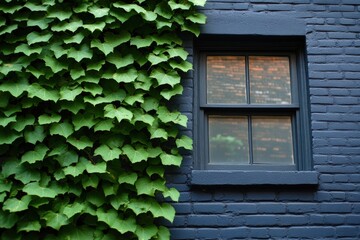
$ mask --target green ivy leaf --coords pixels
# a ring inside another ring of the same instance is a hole
[[[51,30],[55,32],[62,32],[69,31],[73,33],[80,28],[83,24],[82,20],[75,20],[77,21],[72,21],[69,23],[65,21],[60,22],[57,24],[52,25]],[[74,41],[75,39],[79,39],[80,36],[80,39],[82,34],[77,34],[68,39],[64,40],[65,43],[72,43],[74,42],[79,43],[79,41]],[[70,40],[71,39],[73,40]]]
[[[186,127],[187,125],[187,117],[183,115],[179,112],[169,112],[169,110],[165,107],[159,107],[157,113],[158,113],[158,117],[161,121],[165,123],[169,123],[171,122]]]
[[[194,14],[187,17],[185,18],[188,20],[192,21],[193,23],[204,24],[206,23],[206,16],[204,14],[198,13],[194,13]]]
[[[34,83],[27,88],[28,94],[29,97],[31,98],[36,97],[42,100],[47,101],[52,101],[57,102],[59,99],[59,92],[55,90],[51,90],[44,88],[39,84],[38,83]]]
[[[68,44],[72,44],[72,43],[76,44],[80,44],[83,40],[85,38],[85,34],[81,32],[78,33],[66,39],[64,39],[64,43]],[[82,21],[78,23],[80,25],[78,25],[74,22],[72,22],[73,26],[71,29],[74,33],[78,27],[82,26]],[[69,29],[69,26],[66,27]],[[66,25],[68,25],[67,23]]]
[[[160,16],[161,16],[167,19],[171,19],[171,17],[172,17],[174,13],[173,12],[169,6],[166,2],[160,2],[156,7],[154,11],[156,13]]]
[[[183,90],[183,87],[179,84],[177,85],[175,85],[175,87],[171,89],[165,89],[160,93],[166,100],[170,100],[173,96],[182,94]]]
[[[146,112],[148,112],[152,110],[157,110],[159,106],[159,100],[155,98],[152,97],[148,97],[144,99],[144,103],[140,105]]]
[[[179,148],[183,148],[188,150],[192,150],[193,149],[192,144],[192,139],[187,136],[183,135],[178,139],[176,141],[176,146]]]
[[[42,30],[44,30],[48,28],[49,27],[49,23],[50,23],[54,20],[50,19],[39,18],[35,19],[28,19],[27,22],[27,26],[35,27],[39,27]]]
[[[52,56],[48,54],[47,54],[42,57],[45,63],[45,65],[49,67],[54,72],[52,73],[57,73],[63,70],[67,70],[68,69],[68,65],[65,63],[67,62],[59,61],[55,58]]]
[[[148,59],[149,61],[152,65],[156,65],[160,63],[164,62],[168,60],[168,57],[166,55],[162,54],[158,55],[151,53],[148,55]]]
[[[189,2],[191,2],[196,6],[204,7],[203,6],[205,5],[206,1],[207,0],[189,0]]]
[[[29,151],[24,154],[21,159],[21,163],[27,162],[28,163],[32,164],[38,161],[43,161],[45,157],[47,152],[48,152],[49,148],[42,144],[38,144],[40,145],[36,145],[33,151]]]
[[[130,40],[131,36],[128,32],[126,32],[124,31],[117,35],[110,33],[106,33],[105,36],[105,40],[102,44],[98,39],[96,39],[91,42],[91,46],[92,48],[96,48],[98,49],[106,55],[109,55],[109,53],[113,52],[114,48]]]
[[[150,77],[156,79],[159,85],[167,85],[165,84],[172,86],[172,87],[180,83],[180,76],[175,72],[177,71],[170,71],[165,73],[162,69],[158,68],[151,72]]]
[[[106,173],[107,164],[104,162],[94,164],[93,165],[90,161],[89,164],[86,165],[86,171],[89,173]]]
[[[156,174],[162,177],[164,177],[164,174],[165,170],[163,166],[156,166],[150,165],[152,166],[147,167],[146,171],[149,176],[151,177]]]
[[[36,126],[32,129],[26,130],[24,132],[24,137],[27,143],[28,142],[34,144],[38,143],[36,142],[41,142],[45,139],[46,135],[45,131],[43,126]]]
[[[79,157],[76,152],[72,151],[67,149],[67,147],[65,147],[66,151],[57,153],[53,153],[57,155],[55,158],[59,163],[62,167],[66,167],[72,165],[70,164],[77,163],[79,158]]]
[[[36,196],[43,198],[54,198],[59,194],[56,192],[52,189],[47,187],[43,187],[39,185],[39,182],[31,182],[24,186],[23,191],[29,195]]]
[[[94,126],[97,122],[92,114],[88,113],[84,113],[86,114],[79,114],[75,115],[72,122],[74,126],[75,131],[76,131],[82,128],[82,127],[86,127],[90,129],[90,128]]]
[[[191,6],[189,2],[181,1],[183,2],[177,3],[173,0],[170,0],[168,3],[170,7],[173,11],[176,10],[180,9],[181,10],[187,10],[191,8]]]
[[[55,113],[54,113],[51,115],[44,114],[39,116],[38,119],[39,124],[43,125],[53,123],[57,123],[61,120],[61,116]]]
[[[14,213],[10,213],[1,209],[0,210],[0,224],[1,228],[7,229],[11,229],[18,221],[18,215],[17,215]]]
[[[70,70],[70,75],[73,80],[75,80],[81,77],[85,76],[85,72],[83,68],[79,66],[77,67],[72,67],[74,68]]]
[[[69,220],[67,216],[61,213],[56,213],[51,211],[48,211],[41,217],[46,221],[46,225],[56,230],[58,230],[63,226],[69,223]]]
[[[32,47],[27,44],[23,43],[25,44],[18,45],[15,49],[14,53],[23,53],[27,56],[31,56],[30,55],[35,53],[37,54],[40,54],[42,50],[42,48],[40,47]]]
[[[109,119],[105,120],[103,120],[98,122],[94,127],[94,130],[97,131],[109,131],[115,126],[113,122],[113,120]]]
[[[179,48],[172,48],[167,50],[168,55],[169,53],[170,58],[180,57],[182,60],[186,60],[188,55],[188,52],[186,51],[182,48],[178,47]]]
[[[86,167],[86,163],[85,165],[83,161],[78,162],[75,166],[73,166],[71,165],[66,167],[65,169],[64,167],[64,171],[65,175],[69,175],[75,177],[76,177],[82,174],[84,171]]]
[[[154,225],[148,225],[143,227],[143,226],[138,225],[135,232],[139,240],[146,240],[153,239],[151,238],[157,234],[157,227]]]
[[[49,41],[52,36],[52,34],[50,33],[41,34],[37,32],[33,31],[34,32],[29,33],[26,38],[29,45],[31,45],[37,43],[45,43],[49,42]]]
[[[141,177],[136,181],[135,185],[137,192],[139,195],[143,194],[151,196],[155,196],[155,192],[158,191],[163,192],[165,189],[165,180],[162,179],[152,180],[150,178],[146,177]]]
[[[87,45],[83,44],[80,48],[79,50],[78,50],[74,48],[73,47],[68,50],[67,54],[68,58],[72,58],[79,62],[84,59],[91,59],[93,55],[93,53],[92,51]]]
[[[166,197],[170,197],[172,201],[178,201],[180,196],[180,194],[178,190],[174,188],[171,188],[169,189],[165,191],[164,191],[163,195],[166,199]]]
[[[152,37],[145,37],[143,38],[139,36],[135,36],[137,37],[131,38],[130,43],[132,45],[136,46],[137,48],[150,47],[153,42],[153,41]]]
[[[170,239],[170,232],[167,228],[163,226],[159,226],[157,238],[159,240],[166,240]]]
[[[8,210],[10,212],[16,212],[23,211],[27,209],[29,204],[32,199],[31,196],[27,195],[25,195],[20,200],[16,198],[8,198],[4,203],[3,208],[4,210]]]
[[[163,204],[153,204],[151,210],[152,213],[154,217],[159,218],[157,217],[162,217],[166,219],[171,222],[173,222],[175,215],[175,210],[170,204],[166,203],[161,203]]]
[[[15,177],[16,179],[20,181],[24,184],[27,184],[31,182],[40,181],[41,178],[40,173],[38,170],[31,169],[27,169],[23,167],[22,167],[16,172]]]
[[[179,63],[175,61],[170,61],[170,66],[174,69],[178,69],[182,71],[183,72],[187,72],[193,69],[193,68],[192,64],[186,61],[182,61]]]
[[[127,120],[131,121],[131,120],[133,117],[133,113],[125,108],[122,107],[116,108],[111,104],[107,104],[104,109],[105,111],[105,117],[113,119],[115,118],[120,122],[123,120]]]
[[[12,128],[18,132],[19,132],[23,131],[26,126],[29,126],[34,125],[35,121],[35,119],[33,115],[28,114],[24,116],[17,116],[16,121],[13,125],[12,123]]]
[[[148,156],[148,152],[143,148],[142,147],[134,148],[133,147],[129,145],[125,145],[122,149],[124,154],[125,154],[132,163],[135,163],[147,160]]]
[[[149,114],[136,114],[134,117],[133,121],[136,122],[142,122],[151,126],[155,120],[155,118]]]
[[[127,205],[129,202],[128,194],[126,193],[120,193],[120,194],[111,198],[110,203],[113,208],[117,210],[122,206],[125,205]]]
[[[101,21],[102,22],[97,22],[89,24],[85,24],[82,26],[83,28],[88,30],[92,33],[93,33],[97,30],[99,31],[103,31],[106,25],[106,23]]]
[[[12,116],[10,117],[0,117],[0,126],[5,127],[10,123],[16,122],[16,116]]]
[[[92,147],[93,146],[93,142],[87,137],[86,136],[82,136],[79,138],[71,137],[67,138],[67,142],[71,144],[73,146],[79,150],[82,150],[88,147]]]
[[[112,79],[119,83],[130,83],[134,81],[138,76],[137,72],[135,68],[129,68],[131,69],[124,70],[120,70],[114,73],[112,72],[108,72],[103,75],[103,78],[108,79]]]
[[[182,159],[183,158],[179,155],[175,155],[164,153],[163,152],[160,156],[161,161],[163,165],[169,166],[171,165],[176,166],[180,166]]]
[[[51,125],[50,130],[50,134],[53,135],[59,135],[64,137],[67,138],[74,132],[73,127],[70,123],[66,121],[66,122],[59,123],[55,123]]]
[[[39,232],[41,228],[41,226],[39,222],[37,221],[21,220],[23,221],[18,222],[17,227],[17,232],[25,231],[26,232],[35,232],[33,231]]]
[[[69,9],[65,7],[59,9],[57,8],[52,8],[48,13],[48,17],[51,18],[56,18],[62,22],[67,19],[69,19],[72,15],[72,11]]]
[[[17,98],[29,88],[29,83],[23,78],[19,80],[21,81],[9,81],[3,82],[0,86],[0,91],[4,92],[8,92],[13,96]]]
[[[0,143],[3,144],[11,144],[17,139],[21,136],[19,133],[9,130],[11,129],[5,128],[0,128]]]
[[[124,67],[131,65],[134,63],[134,59],[132,55],[130,54],[126,54],[128,55],[123,56],[119,54],[109,54],[106,59],[107,61],[108,62],[114,64],[118,69]]]
[[[100,8],[95,5],[93,6],[88,9],[91,14],[94,15],[95,18],[101,18],[108,15],[110,9],[108,8]]]
[[[118,181],[120,184],[125,183],[132,185],[134,185],[138,177],[139,176],[135,173],[132,173],[127,172],[120,174],[118,180]]]
[[[69,219],[75,215],[83,212],[85,205],[81,203],[77,202],[72,203],[74,204],[69,204],[65,206],[63,210],[63,214]]]
[[[96,213],[99,222],[100,221],[106,223],[109,227],[114,229],[118,231],[123,234],[127,232],[134,232],[136,228],[136,222],[134,218],[122,219],[120,217],[116,211],[112,209],[106,212],[102,209],[98,209]]]
[[[85,189],[89,187],[96,189],[98,187],[99,183],[99,177],[96,176],[98,175],[94,175],[90,176],[86,175],[81,178],[81,180],[83,189]],[[91,208],[87,208],[84,210],[88,213],[94,215],[91,213],[95,211]]]
[[[119,159],[119,157],[122,152],[119,148],[113,147],[115,148],[111,148],[106,145],[102,144],[104,145],[99,146],[94,152],[95,156],[98,155],[102,157],[104,161],[110,161],[115,159]]]

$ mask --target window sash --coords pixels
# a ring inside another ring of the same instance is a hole
[[[227,52],[217,51],[207,51],[200,54],[200,86],[202,86],[199,93],[200,95],[200,107],[204,108],[207,107],[214,107],[216,106],[224,108],[229,107],[239,107],[237,108],[245,107],[249,105],[253,106],[262,107],[272,107],[276,108],[280,105],[285,107],[288,106],[299,107],[298,92],[297,74],[296,59],[296,55],[290,52],[251,52],[247,51],[243,52],[233,52],[225,51]],[[250,93],[249,70],[249,57],[253,56],[285,57],[289,58],[290,73],[291,97],[291,104],[264,104],[250,103]],[[247,103],[208,103],[207,98],[208,87],[207,82],[207,56],[243,56],[247,59],[245,60],[246,70],[246,95]]]

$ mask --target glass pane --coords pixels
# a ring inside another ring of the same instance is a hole
[[[289,57],[259,56],[250,56],[249,59],[250,88],[250,102],[260,104],[291,104],[291,93],[290,74]]]
[[[245,56],[207,56],[207,103],[218,103],[229,104],[246,103],[246,91]]]
[[[248,117],[235,117],[209,116],[209,163],[226,164],[248,164],[249,162],[248,132]]]
[[[254,164],[264,163],[275,164],[294,164],[293,151],[292,129],[291,118],[290,116],[253,116],[252,119],[253,150],[253,160]]]

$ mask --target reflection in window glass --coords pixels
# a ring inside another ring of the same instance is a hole
[[[220,104],[223,103],[227,104],[232,103],[246,103],[246,85],[245,62],[245,56],[207,56],[207,103],[216,103]]]
[[[254,164],[262,164],[266,163],[277,164],[283,164],[287,165],[294,164],[293,153],[292,135],[291,120],[291,116],[252,116],[252,134],[253,154],[253,158]]]
[[[250,56],[249,59],[250,88],[250,102],[257,104],[291,104],[291,93],[290,74],[289,57],[261,56]]]
[[[248,117],[229,117],[213,116],[209,116],[209,163],[234,164],[249,164],[249,158],[248,135]]]

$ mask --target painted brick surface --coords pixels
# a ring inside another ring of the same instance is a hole
[[[189,184],[194,161],[191,152],[187,152],[181,169],[168,169],[170,186],[179,189],[181,194],[179,202],[174,204],[178,214],[173,224],[167,223],[171,230],[173,239],[350,239],[360,239],[360,0],[208,0],[206,6],[200,9],[205,14],[217,12],[239,14],[258,14],[281,13],[305,22],[306,26],[305,32],[309,86],[314,168],[319,174],[319,185],[315,188],[293,187],[282,188],[272,187],[194,187]],[[174,104],[189,117],[188,129],[183,129],[184,133],[192,137],[195,126],[193,126],[194,74],[190,73],[183,77],[184,95],[176,99]],[[185,38],[185,46],[189,52],[193,54],[193,40]]]

